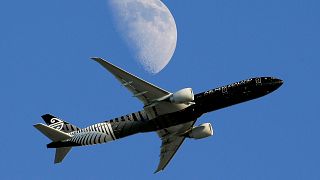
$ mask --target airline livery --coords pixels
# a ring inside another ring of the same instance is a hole
[[[83,128],[80,128],[50,114],[46,114],[42,116],[46,124],[39,123],[33,126],[53,141],[47,145],[47,148],[56,148],[55,158],[54,163],[60,163],[71,149],[72,147],[99,144],[116,140],[131,135],[139,133],[155,131],[162,141],[159,165],[155,172],[163,170],[168,164],[186,138],[201,139],[214,135],[214,131],[210,123],[206,123],[195,126],[194,124],[199,117],[206,113],[264,96],[274,91],[283,84],[282,80],[272,77],[260,77],[252,78],[214,89],[209,90],[198,94],[194,94],[191,88],[185,88],[173,93],[167,91],[141,79],[100,58],[92,58],[115,76],[117,80],[132,93],[134,97],[138,98],[144,105],[143,110],[129,114]]]

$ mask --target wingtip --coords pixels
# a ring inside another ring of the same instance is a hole
[[[158,169],[152,174],[155,174],[163,170],[164,169]]]
[[[98,57],[91,57],[89,58],[95,61],[104,60],[102,58]]]
[[[110,71],[109,67],[110,68],[111,67],[122,70],[123,71],[125,71],[111,63],[104,59],[99,57],[92,57],[90,58],[100,64],[106,68]]]
[[[63,161],[54,160],[54,164],[59,164]]]

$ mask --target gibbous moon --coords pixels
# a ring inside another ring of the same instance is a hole
[[[133,52],[137,60],[147,72],[155,74],[161,71],[169,62],[176,48],[177,34],[176,24],[172,15],[168,8],[159,0],[109,0],[109,6],[113,13],[114,19],[122,36],[126,41],[129,47]]]

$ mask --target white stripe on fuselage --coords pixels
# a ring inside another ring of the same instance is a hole
[[[81,129],[77,131],[71,132],[68,134],[72,136],[69,140],[69,141],[77,143],[83,145],[88,145],[100,143],[104,143],[110,141],[116,140],[116,138],[111,125],[110,121],[113,121],[117,123],[121,121],[145,121],[149,120],[148,116],[144,110],[129,114],[119,117],[112,119],[112,120],[100,123],[94,124],[85,128]],[[132,117],[135,116],[135,118]]]
[[[83,145],[90,145],[102,143],[106,143],[106,142],[115,140],[115,137],[110,122],[102,122],[104,123],[100,123],[94,124],[85,128],[69,133],[69,135],[71,135],[70,141],[73,142]]]
[[[106,129],[110,130],[110,131],[109,135],[110,133],[112,137],[115,141],[116,137],[115,136],[112,128],[110,122],[108,122],[107,125],[109,128]]]

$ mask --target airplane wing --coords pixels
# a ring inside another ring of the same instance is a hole
[[[110,72],[119,80],[122,85],[132,92],[134,97],[136,97],[144,103],[144,105],[148,105],[152,103],[153,101],[158,99],[161,98],[169,96],[171,93],[156,86],[150,83],[143,80],[136,76],[131,74],[116,66],[100,58],[94,57],[95,58],[90,58],[97,62]]]
[[[157,170],[154,172],[156,173],[162,170],[166,167],[177,151],[185,139],[185,136],[181,136],[179,135],[183,133],[190,129],[194,124],[196,120],[189,122],[179,125],[167,128],[157,131],[158,134],[162,141],[160,159]]]

